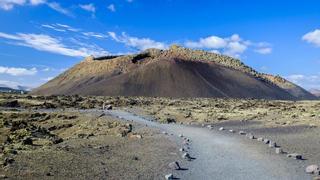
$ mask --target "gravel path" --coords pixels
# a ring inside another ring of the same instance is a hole
[[[107,111],[108,114],[119,117],[126,120],[132,120],[136,122],[145,124],[149,126],[158,128],[169,133],[170,137],[181,143],[181,147],[189,147],[188,153],[196,159],[182,163],[189,169],[185,171],[180,171],[174,174],[177,178],[186,179],[229,179],[246,180],[250,179],[269,180],[277,179],[286,180],[296,180],[311,179],[311,177],[304,173],[303,165],[303,161],[299,161],[285,158],[285,155],[279,155],[271,153],[267,145],[260,144],[237,134],[238,133],[233,134],[226,131],[222,132],[201,127],[197,127],[181,125],[167,124],[160,124],[127,112],[118,110],[113,110],[111,111]],[[188,146],[182,145],[183,138],[177,136],[182,134],[191,140]]]

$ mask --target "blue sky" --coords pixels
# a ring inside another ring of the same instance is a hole
[[[100,1],[86,0],[70,1],[48,0],[0,0],[0,84],[13,87],[20,85],[31,87],[37,87],[80,61],[86,56],[90,55],[121,54],[132,53],[152,47],[167,49],[171,44],[177,44],[196,49],[202,49],[232,56],[240,59],[247,64],[259,71],[283,76],[307,89],[316,88],[320,89],[320,1],[314,0],[305,1],[295,0],[284,0],[280,2],[275,0],[256,1],[244,0],[203,0],[199,1],[171,0],[108,0]]]

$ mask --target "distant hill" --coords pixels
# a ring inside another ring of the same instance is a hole
[[[16,93],[23,94],[21,93],[25,94],[29,92],[26,90],[19,89],[15,89],[7,87],[4,87],[0,85],[0,93]]]
[[[316,97],[307,91],[296,85],[285,80],[279,81],[277,77],[260,73],[242,63],[241,61],[227,56],[222,55],[199,50],[193,50],[177,46],[173,46],[167,50],[150,49],[138,54],[123,56],[109,56],[96,58],[89,57],[49,82],[33,90],[32,94],[50,95],[55,94],[105,95],[114,96],[144,96],[167,97],[208,97],[241,98],[276,99],[286,99],[290,100],[307,99],[316,99]],[[286,85],[290,83],[290,88]]]
[[[320,90],[318,89],[313,89],[309,90],[311,93],[320,98]]]

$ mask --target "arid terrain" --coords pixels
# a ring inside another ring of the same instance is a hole
[[[159,129],[143,123],[128,121],[119,116],[111,116],[100,109],[105,105],[110,105],[115,109],[151,118],[162,124],[175,123],[179,126],[201,127],[211,125],[217,129],[222,127],[236,131],[243,131],[252,133],[257,137],[265,137],[277,142],[285,152],[294,152],[302,154],[305,160],[300,163],[298,172],[304,173],[305,165],[320,163],[320,143],[319,139],[320,131],[320,101],[275,101],[240,99],[207,99],[203,98],[185,99],[126,97],[93,97],[71,96],[39,96],[2,94],[0,98],[1,113],[0,118],[0,145],[1,167],[0,172],[1,178],[18,179],[26,178],[34,179],[163,179],[167,173],[181,174],[173,172],[168,165],[171,161],[179,161],[182,165],[186,164],[179,154],[180,145],[173,137],[169,137]]]

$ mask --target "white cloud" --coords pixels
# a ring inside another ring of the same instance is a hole
[[[238,41],[234,42],[229,42],[224,53],[224,54],[236,57],[238,57],[247,49],[247,45],[245,45],[245,44]]]
[[[46,67],[42,69],[42,71],[47,72],[51,71],[51,68],[50,67]]]
[[[85,57],[91,55],[104,55],[108,54],[108,52],[96,46],[90,46],[74,47],[72,48],[65,45],[58,39],[47,35],[41,34],[29,34],[19,33],[15,35],[3,33],[0,32],[0,38],[3,38],[16,41],[13,43],[16,45],[29,47],[40,51],[44,51],[68,56],[79,57]]]
[[[305,88],[306,89],[310,89],[314,88],[316,89],[320,89],[320,72],[319,74],[307,75],[299,74],[295,74],[287,76],[285,78],[292,82],[301,86]]]
[[[72,16],[72,14],[66,9],[62,7],[59,3],[55,2],[51,2],[46,4],[52,9],[56,11],[65,15]]]
[[[40,26],[51,29],[56,31],[63,32],[69,31],[73,32],[77,32],[81,31],[81,29],[75,28],[65,24],[55,23],[57,24],[44,24]]]
[[[55,78],[53,77],[46,77],[48,78],[43,78],[40,80],[45,81],[49,81]]]
[[[307,42],[315,45],[320,47],[320,29],[317,29],[313,31],[306,34],[302,37],[302,41],[303,40]]]
[[[30,75],[34,75],[39,71],[35,68],[28,69],[24,68],[8,67],[0,66],[0,74],[6,74],[14,76],[21,76]]]
[[[100,39],[107,38],[107,35],[99,33],[93,32],[83,32],[82,34],[88,37],[92,37]]]
[[[115,12],[116,10],[116,9],[114,4],[110,4],[107,8],[112,12]]]
[[[81,4],[78,6],[84,10],[88,11],[89,12],[95,13],[96,9],[94,4],[90,3],[91,4]]]
[[[66,32],[66,30],[64,29],[60,29],[56,27],[53,25],[44,24],[40,26],[51,29],[57,31],[62,32]]]
[[[72,16],[72,14],[66,9],[62,7],[61,6],[59,3],[55,2],[48,2],[45,0],[0,0],[0,9],[8,11],[13,9],[16,6],[22,6],[26,5],[37,6],[43,4],[45,4],[52,9],[63,14],[70,16]]]
[[[17,82],[5,80],[0,80],[0,86],[3,86],[15,89],[19,89],[19,88],[21,85]]]
[[[205,49],[211,51],[217,51],[222,53],[223,54],[239,58],[250,46],[258,48],[254,51],[261,54],[267,54],[272,52],[272,48],[270,47],[271,45],[267,43],[254,43],[250,41],[244,40],[237,34],[233,34],[232,36],[224,38],[216,36],[210,36],[205,38],[201,38],[197,41],[188,41],[184,43],[185,46],[191,48],[198,48]]]
[[[26,0],[0,0],[0,8],[7,11],[10,10],[14,8],[14,6],[19,5],[21,6],[25,4],[26,2]]]
[[[210,36],[206,38],[199,38],[201,39],[197,42],[191,41],[186,42],[185,44],[187,47],[194,48],[200,48],[217,49],[223,48],[227,45],[227,41],[225,39],[215,36]]]
[[[254,51],[261,54],[268,54],[272,53],[272,48],[268,47],[264,47],[266,48],[259,48]]]
[[[122,33],[121,36],[119,36],[114,32],[108,32],[109,36],[114,40],[117,42],[125,44],[126,46],[134,48],[140,50],[144,50],[150,48],[165,49],[168,47],[165,43],[159,42],[157,42],[151,39],[147,38],[140,38],[128,36],[126,33]]]
[[[65,32],[69,31],[74,32],[79,32],[83,35],[87,37],[93,37],[99,39],[103,39],[109,37],[106,35],[101,33],[95,32],[82,32],[82,30],[78,28],[75,28],[65,24],[55,23],[57,24],[45,24],[41,25],[42,27],[54,30],[60,32]]]
[[[30,4],[35,6],[38,5],[46,3],[46,1],[44,0],[30,0]]]

